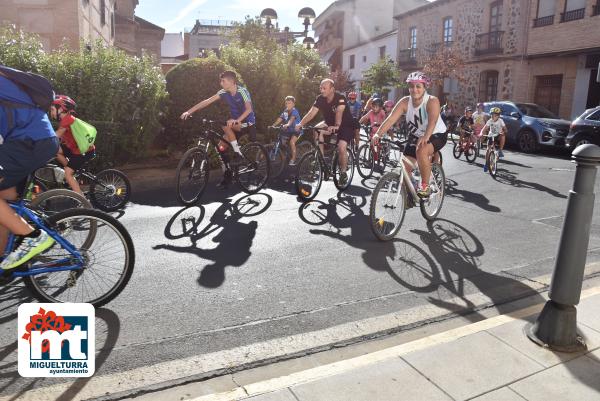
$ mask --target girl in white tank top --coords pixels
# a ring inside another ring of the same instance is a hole
[[[413,104],[413,99],[409,97],[406,117],[409,133],[417,137],[421,137],[424,135],[428,125],[428,119],[427,106],[430,96],[427,92],[423,95],[423,99],[419,107],[415,108]],[[446,132],[446,126],[439,115],[433,131],[433,134]]]

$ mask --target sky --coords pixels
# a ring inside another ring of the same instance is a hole
[[[323,11],[334,1],[322,0],[307,0],[283,2],[272,0],[230,0],[226,1],[220,0],[162,0],[140,0],[135,12],[136,15],[166,29],[167,33],[182,32],[193,27],[196,19],[202,19],[243,21],[247,15],[258,16],[264,8],[273,8],[277,13],[279,18],[278,22],[280,27],[289,26],[292,31],[301,31],[305,28],[300,22],[297,16],[302,7],[312,7],[317,16]]]

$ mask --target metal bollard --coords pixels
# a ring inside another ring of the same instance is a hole
[[[595,198],[594,189],[597,167],[600,163],[600,147],[589,144],[577,147],[571,156],[577,165],[573,188],[569,193],[567,208],[562,228],[556,261],[549,292],[549,299],[535,322],[526,326],[525,332],[530,339],[540,345],[556,351],[567,352],[575,352],[586,349],[586,345],[582,338],[577,332],[576,305],[579,304],[589,241],[589,238]]]

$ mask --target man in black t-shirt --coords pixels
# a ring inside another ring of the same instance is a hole
[[[320,110],[323,115],[325,120],[316,125],[323,127],[323,131],[319,131],[319,137],[321,142],[325,141],[324,135],[330,135],[336,132],[338,133],[337,143],[340,165],[340,183],[343,187],[347,181],[347,146],[352,143],[354,136],[354,129],[355,125],[344,95],[335,91],[334,81],[330,79],[324,79],[320,85],[320,91],[321,95],[317,97],[312,107],[296,127],[297,132],[315,117]],[[320,145],[321,152],[324,152],[323,145]]]

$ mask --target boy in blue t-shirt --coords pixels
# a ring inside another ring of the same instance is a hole
[[[290,167],[295,165],[296,155],[296,142],[298,138],[298,134],[295,129],[296,124],[301,120],[300,114],[295,107],[295,99],[292,95],[285,98],[285,108],[278,118],[273,124],[273,127],[283,123],[281,127],[284,131],[286,135],[291,139],[289,140],[291,152],[291,158],[289,163]]]

